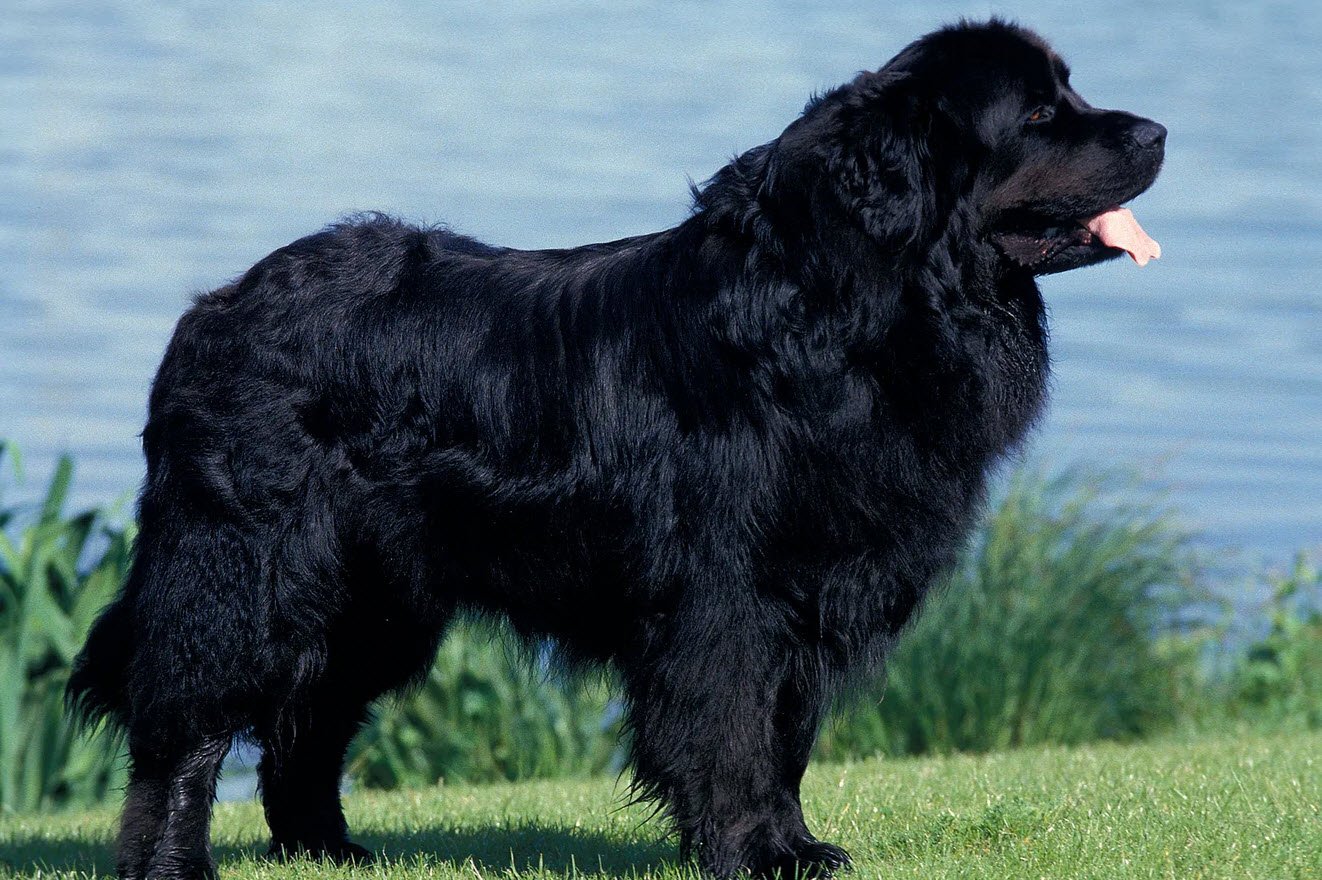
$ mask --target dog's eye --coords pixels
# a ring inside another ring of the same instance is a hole
[[[1049,121],[1054,115],[1054,108],[1044,105],[1036,108],[1026,117],[1026,124],[1039,124]]]

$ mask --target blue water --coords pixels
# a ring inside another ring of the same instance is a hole
[[[687,177],[702,180],[734,153],[774,137],[813,92],[880,64],[910,39],[959,15],[1011,14],[1045,33],[1072,63],[1075,84],[1093,103],[1152,115],[1171,129],[1166,172],[1134,209],[1166,255],[1144,270],[1119,262],[1045,280],[1055,339],[1055,403],[1033,451],[1055,462],[1132,463],[1173,487],[1171,496],[1208,541],[1282,561],[1293,549],[1322,544],[1322,19],[1315,3],[879,3],[540,3],[257,4],[7,3],[0,10],[0,435],[23,444],[32,494],[62,449],[78,457],[77,501],[102,503],[134,490],[142,474],[137,442],[148,383],[175,320],[194,292],[217,286],[271,250],[349,211],[378,208],[521,247],[561,246],[655,230],[685,216]]]

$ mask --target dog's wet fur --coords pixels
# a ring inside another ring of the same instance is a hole
[[[90,717],[107,717],[126,731],[132,761],[117,862],[123,879],[210,876],[209,821],[218,768],[236,734],[261,744],[260,785],[275,852],[365,861],[371,854],[349,841],[337,791],[346,747],[375,699],[419,679],[456,613],[499,616],[530,642],[552,638],[569,666],[612,666],[623,690],[634,788],[672,818],[682,846],[710,876],[828,873],[849,863],[845,851],[813,837],[800,810],[799,784],[828,704],[848,683],[875,671],[935,579],[950,566],[979,512],[990,470],[1021,443],[1042,409],[1049,365],[1044,309],[1035,278],[1119,255],[1079,232],[1079,221],[1145,191],[1162,164],[1164,128],[1128,113],[1093,109],[1072,89],[1064,63],[1034,33],[998,20],[949,27],[916,41],[885,66],[814,99],[778,139],[738,156],[696,191],[692,216],[666,231],[575,248],[523,252],[374,215],[352,219],[275,251],[232,284],[201,296],[179,322],[151,391],[137,553],[126,586],[93,629],[70,685],[70,698]]]

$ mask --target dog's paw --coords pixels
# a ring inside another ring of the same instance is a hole
[[[849,853],[842,848],[830,843],[811,839],[795,847],[794,857],[800,869],[810,872],[799,875],[807,877],[827,877],[840,870],[849,868],[852,863]]]
[[[850,866],[851,862],[848,852],[837,846],[810,838],[794,845],[792,851],[768,853],[748,867],[753,876],[770,880],[825,880],[834,876],[837,872]]]
[[[741,858],[737,851],[712,848],[700,852],[699,863],[705,875],[718,878],[755,877],[764,880],[825,880],[851,865],[851,860],[846,850],[834,845],[809,838],[787,847],[783,841],[778,845],[752,851],[744,850]]]
[[[364,847],[347,840],[342,842],[336,847],[323,850],[324,857],[340,865],[353,865],[364,866],[372,864],[375,860],[375,854]]]
[[[145,874],[146,880],[217,880],[218,874],[215,862],[205,853],[178,853],[170,852],[164,854],[158,853],[148,867]]]
[[[329,842],[273,842],[268,850],[268,858],[279,861],[284,861],[294,858],[304,858],[314,860],[326,860],[339,865],[370,865],[376,858],[371,851],[348,840]]]
[[[116,865],[115,876],[120,880],[145,880],[147,873],[147,861],[143,859],[126,860],[122,858]]]

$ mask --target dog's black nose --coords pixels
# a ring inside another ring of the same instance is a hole
[[[1163,125],[1149,120],[1145,120],[1136,124],[1129,129],[1128,136],[1138,147],[1145,149],[1158,149],[1164,146],[1167,130]]]

